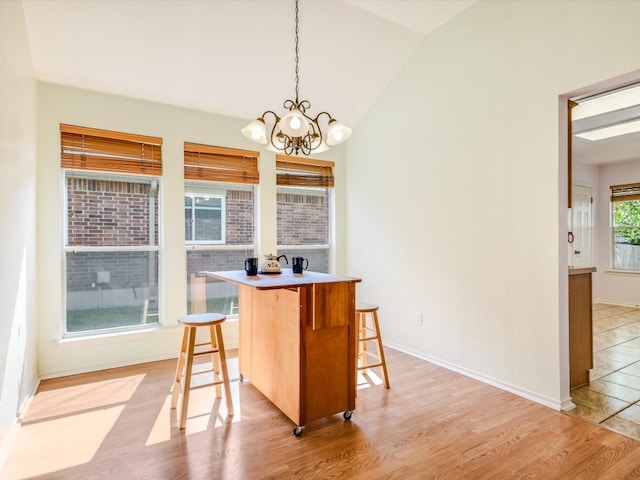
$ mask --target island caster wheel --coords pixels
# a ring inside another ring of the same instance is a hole
[[[352,416],[353,411],[345,411],[343,414],[344,419],[346,420],[350,420]]]
[[[303,433],[304,429],[304,426],[299,426],[299,425],[295,427],[294,426],[293,433],[296,437],[300,437]]]

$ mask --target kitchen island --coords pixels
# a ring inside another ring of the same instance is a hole
[[[244,270],[232,271],[204,272],[207,276],[239,285],[239,364],[241,379],[245,377],[289,418],[295,423],[294,434],[299,436],[308,422],[341,412],[349,419],[355,407],[356,386],[355,329],[355,285],[361,279],[307,271],[294,275],[290,269],[284,269],[278,274],[260,274],[249,277]]]

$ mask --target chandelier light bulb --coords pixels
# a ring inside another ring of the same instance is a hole
[[[296,109],[292,109],[289,113],[282,118],[278,124],[282,132],[290,137],[304,137],[309,131],[309,122],[300,111]]]
[[[258,143],[263,144],[267,143],[265,122],[262,118],[258,118],[245,127],[241,131],[246,137]]]
[[[257,128],[252,128],[251,131],[251,139],[255,141],[256,140],[257,140],[261,137],[260,130]]]
[[[300,128],[301,124],[301,122],[299,118],[297,117],[292,117],[290,121],[290,125],[292,129],[296,130]]]
[[[334,119],[331,119],[329,122],[327,132],[328,137],[326,142],[328,146],[332,146],[342,142],[346,140],[351,136],[352,130]]]

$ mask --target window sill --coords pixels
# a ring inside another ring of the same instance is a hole
[[[142,330],[134,330],[95,334],[80,336],[67,337],[60,340],[56,343],[59,349],[63,349],[82,348],[95,345],[100,345],[136,341],[143,339],[151,338],[158,335],[175,330],[178,326],[168,327],[159,326]]]
[[[177,325],[168,327],[162,326],[158,326],[141,330],[132,330],[80,336],[67,337],[62,339],[57,342],[57,348],[62,349],[83,348],[96,345],[102,345],[138,341],[155,337],[167,334],[174,335],[173,331],[181,327],[178,323]],[[227,317],[225,323],[234,323],[239,321],[237,315],[235,316]]]
[[[640,271],[630,270],[607,270],[604,272],[611,275],[630,276],[640,276]]]

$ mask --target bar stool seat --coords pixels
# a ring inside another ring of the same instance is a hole
[[[225,315],[218,313],[194,313],[182,317],[178,320],[184,327],[180,353],[179,353],[172,393],[171,409],[177,408],[179,399],[181,404],[179,409],[178,424],[180,429],[185,429],[189,399],[191,389],[216,385],[216,399],[221,397],[221,385],[224,385],[227,409],[230,417],[234,414],[225,352],[221,325],[226,319]],[[195,357],[202,355],[212,355],[212,369],[200,372],[193,373],[193,362]],[[196,386],[190,385],[194,374],[213,373],[213,382]],[[210,342],[196,343],[196,336],[198,327],[209,327]]]
[[[390,388],[385,358],[381,338],[377,312],[379,307],[374,304],[357,302],[355,312],[356,313],[357,339],[356,374],[360,371],[366,371],[380,366],[385,388]],[[370,342],[374,344],[376,348],[375,352],[367,347]],[[375,361],[370,363],[371,358]]]

